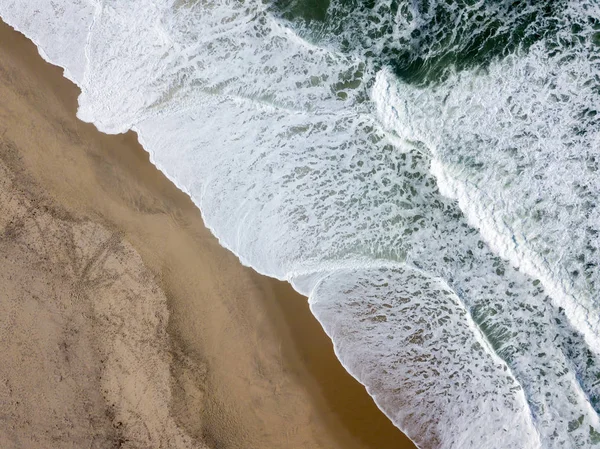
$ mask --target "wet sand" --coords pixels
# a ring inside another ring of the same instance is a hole
[[[228,448],[251,449],[286,448],[395,449],[415,447],[377,408],[362,386],[344,371],[334,355],[331,343],[309,311],[306,299],[294,292],[289,285],[257,275],[221,246],[204,226],[196,206],[152,165],[134,133],[109,137],[75,118],[79,90],[62,76],[62,70],[43,61],[32,43],[6,25],[0,24],[0,290],[0,448]]]

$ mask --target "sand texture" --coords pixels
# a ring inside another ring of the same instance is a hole
[[[75,118],[78,89],[63,77],[60,69],[43,62],[32,43],[4,24],[0,24],[0,449],[190,448],[261,449],[279,448],[386,449],[413,447],[376,407],[362,387],[344,371],[333,354],[332,345],[310,313],[305,298],[294,293],[288,285],[268,279],[241,265],[235,256],[222,248],[202,223],[199,210],[152,165],[133,133],[109,137]]]

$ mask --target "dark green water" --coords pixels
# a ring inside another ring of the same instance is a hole
[[[299,20],[307,22],[317,21],[318,22],[323,22],[327,20],[327,11],[330,4],[330,0],[272,0],[271,4],[274,12],[285,19],[293,22]]]
[[[336,46],[342,52],[357,53],[369,60],[377,68],[383,66],[391,67],[401,80],[415,84],[429,84],[443,81],[452,72],[478,67],[485,68],[492,60],[505,57],[517,51],[526,51],[530,46],[546,37],[555,35],[560,25],[560,19],[567,4],[565,0],[546,1],[530,0],[478,2],[474,0],[411,0],[366,1],[348,0],[273,0],[271,5],[274,14],[293,23],[307,38]]]

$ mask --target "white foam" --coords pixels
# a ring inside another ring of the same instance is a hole
[[[576,55],[567,62],[561,58],[549,59],[543,45],[537,45],[529,54],[495,63],[484,73],[456,76],[442,88],[427,90],[398,84],[387,70],[380,72],[373,92],[382,122],[404,138],[426,142],[433,153],[431,171],[436,177],[441,193],[456,200],[470,223],[477,228],[492,250],[534,278],[539,279],[558,306],[564,309],[595,351],[600,350],[600,306],[597,287],[600,281],[597,265],[600,260],[597,251],[599,240],[589,231],[597,228],[600,218],[594,204],[600,193],[600,183],[596,172],[586,169],[586,162],[598,155],[599,129],[590,126],[585,136],[578,138],[572,129],[579,125],[576,115],[581,111],[594,108],[597,96],[588,82],[594,71],[585,55]],[[596,267],[584,276],[582,268],[586,262]],[[567,97],[557,105],[546,99],[561,96]],[[515,117],[517,109],[529,119],[520,121]],[[578,270],[580,275],[574,278],[572,270]]]

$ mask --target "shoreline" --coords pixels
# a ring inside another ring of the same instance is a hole
[[[306,298],[294,292],[288,284],[261,276],[240,264],[236,257],[220,246],[203,224],[195,204],[150,163],[148,154],[131,131],[123,135],[105,135],[75,118],[79,89],[63,76],[62,69],[44,61],[31,41],[0,21],[0,113],[0,142],[10,142],[17,154],[18,164],[12,167],[18,187],[32,197],[43,192],[44,202],[55,206],[76,222],[91,221],[110,231],[132,247],[163,293],[168,319],[164,330],[172,348],[165,382],[170,382],[169,418],[193,441],[223,448],[288,447],[362,449],[398,449],[415,447],[376,406],[363,387],[344,370],[333,352],[333,345],[309,310]]]

